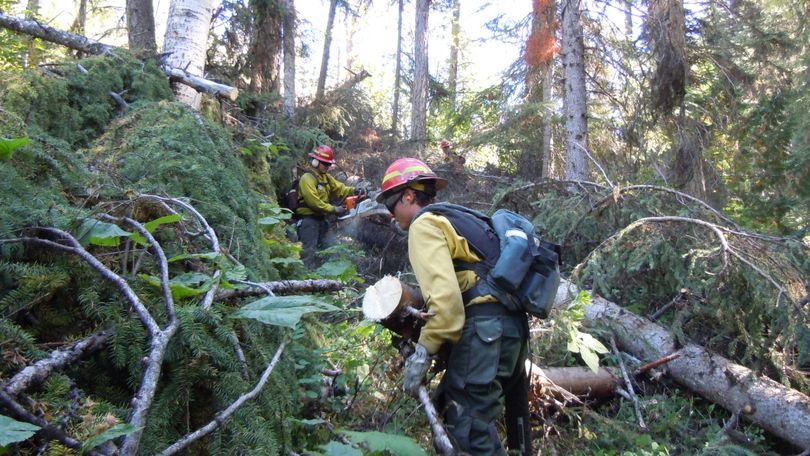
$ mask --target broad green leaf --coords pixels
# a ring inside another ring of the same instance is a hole
[[[320,266],[315,272],[325,278],[332,278],[342,280],[347,280],[357,274],[356,268],[351,261],[344,259],[339,259],[341,260],[329,261]]]
[[[234,268],[226,271],[225,274],[225,279],[228,281],[247,280],[247,271],[245,265],[239,265]]]
[[[10,139],[0,138],[0,161],[5,161],[10,159],[12,155],[15,150],[30,143],[30,140],[27,138],[14,138]]]
[[[326,423],[326,420],[322,419],[304,419],[290,418],[289,421],[300,424],[306,426],[315,426],[320,425]]]
[[[180,221],[183,217],[179,214],[174,214],[172,215],[164,216],[146,223],[144,226],[149,233],[153,233],[156,228],[161,225],[170,223],[174,223]],[[132,234],[131,239],[136,242],[142,245],[146,245],[147,243],[146,239],[140,233],[136,232]]]
[[[311,295],[298,295],[296,296],[273,296],[263,298],[246,305],[232,315],[236,318],[247,318],[254,319],[266,324],[294,328],[298,323],[303,315],[310,313],[327,312],[341,310],[326,302],[324,298]]]
[[[188,259],[197,259],[214,260],[222,256],[222,254],[217,252],[208,252],[204,253],[188,254],[183,254],[172,257],[167,260],[170,263]]]
[[[404,436],[373,431],[367,432],[341,431],[341,433],[346,434],[354,443],[365,443],[368,447],[370,451],[387,451],[391,454],[398,455],[411,455],[415,456],[428,454],[413,440]]]
[[[115,438],[135,432],[138,428],[127,423],[121,423],[116,425],[96,436],[93,437],[82,444],[82,454],[109,440],[115,439]]]
[[[588,333],[584,333],[580,332],[579,339],[580,337],[580,345],[588,349],[597,353],[607,353],[608,349],[597,339]]]
[[[193,272],[182,274],[170,279],[169,284],[173,298],[178,299],[199,295],[208,291],[212,287],[213,280],[210,276],[201,273]],[[150,284],[157,287],[161,286],[160,278],[156,276],[142,274],[138,276]]]
[[[362,456],[363,453],[361,451],[350,446],[339,442],[334,441],[330,441],[327,445],[321,445],[320,449],[323,450],[323,454],[327,456]]]
[[[28,423],[17,421],[9,417],[0,414],[0,446],[5,446],[9,444],[25,440],[29,438],[40,429],[40,426]]]
[[[599,365],[599,361],[598,357],[596,353],[590,350],[581,350],[580,355],[588,367],[595,373],[598,371]]]
[[[287,257],[277,257],[270,260],[271,263],[275,265],[284,266],[302,263],[302,262],[299,258]]]
[[[83,221],[76,234],[77,240],[84,245],[90,244],[101,246],[116,246],[120,244],[120,238],[132,236],[132,233],[123,230],[115,224],[103,222],[92,218],[88,218]]]

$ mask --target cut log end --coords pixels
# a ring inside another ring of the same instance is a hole
[[[362,309],[364,314],[367,318],[378,322],[385,319],[389,316],[398,308],[402,294],[402,287],[400,281],[396,278],[387,274],[381,279],[367,289],[363,299]]]

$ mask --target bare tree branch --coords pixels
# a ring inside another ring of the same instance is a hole
[[[185,436],[164,450],[159,454],[168,456],[176,453],[184,449],[195,441],[211,433],[219,427],[240,407],[246,402],[257,396],[264,386],[277,363],[285,347],[285,343],[282,342],[271,361],[267,367],[253,390],[241,396],[224,410],[216,414],[213,420],[204,426]]]
[[[10,395],[15,396],[33,386],[41,383],[53,372],[69,365],[80,358],[96,352],[102,349],[113,332],[109,329],[104,329],[72,344],[68,347],[59,348],[51,353],[48,358],[42,359],[23,369],[4,384],[1,388]]]
[[[258,296],[266,293],[268,289],[275,293],[286,294],[305,292],[329,292],[338,291],[346,287],[344,283],[335,280],[317,279],[310,279],[306,280],[288,280],[258,283],[254,287],[250,288],[223,290],[216,297],[217,300],[224,300],[252,296]]]

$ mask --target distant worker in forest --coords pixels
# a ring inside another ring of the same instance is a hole
[[[452,150],[450,142],[443,138],[440,142],[440,147],[444,155],[445,164],[449,165],[450,169],[457,171],[463,171],[465,166],[466,160],[461,154]]]
[[[327,145],[321,145],[308,155],[313,172],[306,172],[298,181],[298,206],[295,212],[298,218],[296,225],[299,240],[303,245],[302,257],[307,266],[313,266],[318,251],[336,244],[336,236],[334,230],[335,218],[345,215],[348,211],[340,202],[352,194],[365,195],[365,190],[346,185],[328,174],[328,170],[335,162],[333,149]]]
[[[505,409],[508,448],[522,455],[531,455],[531,447],[528,402],[528,379],[524,366],[528,352],[528,320],[525,312],[511,312],[494,297],[479,286],[482,281],[474,265],[484,260],[471,247],[472,243],[460,235],[449,218],[432,209],[437,192],[447,187],[449,181],[436,175],[427,165],[415,158],[402,158],[392,163],[385,172],[377,200],[385,205],[401,228],[408,231],[408,256],[430,316],[422,328],[414,352],[406,360],[403,384],[405,391],[416,396],[430,366],[432,357],[439,354],[443,345],[451,347],[446,363],[447,369],[440,383],[436,396],[437,407],[444,412],[444,418],[457,450],[474,456],[506,454],[498,436],[496,425]]]

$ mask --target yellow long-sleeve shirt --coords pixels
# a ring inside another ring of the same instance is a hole
[[[444,342],[456,343],[460,338],[465,318],[462,293],[477,284],[478,276],[472,271],[454,271],[453,260],[476,262],[481,260],[471,249],[466,240],[456,232],[446,217],[426,212],[412,223],[408,231],[408,244],[409,260],[413,269],[429,311],[434,314],[426,323],[421,330],[419,341],[431,354],[435,354]],[[493,297],[488,295],[473,299],[470,305],[497,300]]]
[[[342,199],[352,194],[354,190],[353,187],[345,185],[327,173],[322,173],[315,171],[306,173],[300,178],[298,189],[300,205],[296,211],[296,214],[304,216],[311,215],[322,215],[335,212],[335,206],[330,203],[330,197]]]

